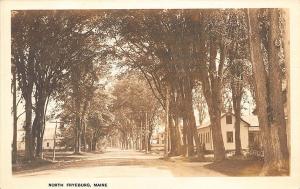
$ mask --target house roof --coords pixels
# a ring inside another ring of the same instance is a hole
[[[251,127],[258,127],[259,125],[258,117],[254,115],[249,115],[247,116],[242,116],[243,119],[250,124]]]
[[[242,121],[251,127],[256,127],[254,126],[258,127],[259,126],[257,116],[251,115],[247,116],[243,116],[241,117],[241,121]],[[211,121],[208,121],[199,126],[198,129],[205,128],[205,127],[209,127],[211,123],[209,122]],[[231,112],[226,112],[228,113],[224,113],[221,115],[221,119],[225,116],[230,114],[231,115],[235,116],[235,114]]]
[[[210,125],[210,121],[207,121],[205,122],[198,127],[199,128],[203,128],[211,126]]]

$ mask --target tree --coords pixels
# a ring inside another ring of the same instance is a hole
[[[42,121],[44,116],[43,114],[47,100],[54,91],[57,90],[63,79],[69,77],[74,78],[74,75],[79,76],[77,72],[80,65],[98,58],[97,57],[98,53],[94,52],[96,48],[100,51],[98,43],[101,36],[96,33],[91,31],[96,28],[94,19],[98,20],[99,18],[93,15],[86,13],[80,13],[71,11],[67,13],[61,12],[57,12],[50,12],[45,16],[41,25],[48,28],[44,33],[40,32],[41,37],[41,51],[40,56],[41,60],[39,64],[37,64],[35,77],[36,93],[36,115],[34,125],[37,131],[37,149],[36,153],[38,156],[41,150],[43,134]],[[49,52],[49,49],[55,49],[55,51]],[[64,61],[64,65],[60,63]],[[50,23],[53,25],[49,27]]]
[[[103,26],[98,23],[101,15],[87,12],[69,11],[16,11],[12,20],[12,33],[13,43],[12,47],[13,61],[15,61],[20,80],[19,84],[25,100],[26,117],[26,153],[26,158],[30,160],[34,158],[34,150],[36,157],[40,156],[43,138],[45,114],[47,107],[49,97],[58,89],[64,79],[69,77],[76,71],[75,67],[78,68],[78,64],[98,59],[102,53],[101,44],[102,37],[99,27]],[[33,107],[35,117],[32,124],[32,113]],[[34,104],[31,102],[34,96]]]
[[[105,91],[105,86],[99,82],[101,78],[106,76],[108,67],[100,62],[93,60],[84,62],[74,69],[69,79],[64,81],[64,88],[57,94],[56,99],[62,103],[60,108],[63,110],[61,117],[68,120],[73,126],[72,131],[74,132],[73,136],[74,142],[74,153],[79,153],[82,144],[84,151],[87,143],[86,140],[86,127],[88,127],[89,118],[98,119],[99,115],[94,115],[94,113],[98,111],[94,104],[97,102],[97,98],[101,98],[101,91]],[[103,104],[96,103],[99,109],[102,107],[107,105],[105,100]],[[103,95],[104,99],[107,98]]]
[[[93,92],[91,97],[88,102],[88,109],[87,107],[84,114],[85,100],[80,103],[80,130],[81,134],[78,139],[82,141],[79,147],[84,149],[84,145],[87,145],[89,151],[95,151],[97,142],[103,137],[107,135],[111,131],[109,129],[113,122],[114,117],[111,113],[110,107],[112,102],[112,97],[106,92],[102,86],[97,89]],[[76,135],[75,128],[76,130],[76,113],[73,105],[74,101],[67,100],[72,98],[71,94],[61,105],[62,112],[59,114],[59,118],[65,123],[63,129],[62,134],[63,142],[62,144],[67,146],[75,151],[76,145],[74,144]],[[87,90],[83,93],[91,94]],[[84,119],[81,115],[85,114]]]
[[[89,108],[87,112],[87,121],[85,125],[86,125],[86,132],[83,133],[87,136],[85,136],[87,142],[85,143],[89,146],[89,150],[94,151],[96,150],[96,145],[100,139],[104,137],[104,136],[108,137],[112,130],[113,120],[114,122],[114,116],[111,111],[112,104],[113,100],[113,98],[107,91],[99,89],[95,91],[95,92],[92,99],[91,99]]]
[[[148,87],[146,81],[135,71],[130,72],[117,82],[114,87],[113,94],[116,98],[113,104],[113,107],[117,125],[123,139],[124,147],[128,148],[127,142],[129,139],[135,142],[135,146],[138,147],[138,142],[139,144],[143,143],[143,148],[147,151],[151,150],[150,140],[154,126],[156,116],[158,112],[158,109],[160,106]]]
[[[230,13],[228,31],[229,37],[232,42],[231,43],[228,49],[228,58],[227,65],[225,69],[225,73],[224,82],[231,91],[231,96],[235,117],[235,121],[234,125],[235,129],[235,155],[238,156],[242,155],[242,151],[240,133],[241,112],[242,106],[242,101],[248,87],[249,81],[251,78],[251,68],[249,58],[249,54],[247,34],[246,21],[244,12],[240,10]]]
[[[36,31],[34,30],[36,19],[31,19],[29,15],[24,12],[14,12],[12,19],[12,63],[16,66],[18,82],[18,86],[20,87],[25,103],[25,123],[24,127],[25,133],[25,160],[30,161],[34,158],[34,150],[32,132],[32,97],[34,82],[34,65],[36,62],[36,44],[37,40],[33,37],[36,35]]]
[[[264,165],[263,174],[270,175],[279,173],[288,170],[289,155],[287,146],[286,127],[283,102],[282,87],[282,78],[280,64],[281,60],[279,56],[280,48],[279,28],[278,27],[279,20],[278,9],[269,9],[265,10],[253,9],[248,10],[248,18],[249,40],[251,59],[255,81],[255,98],[257,106],[259,123],[261,130],[264,155]],[[269,23],[269,26],[262,23],[262,25],[268,28],[267,32],[258,27],[261,23],[257,15],[265,15]],[[266,59],[264,59],[264,49],[267,55]]]
[[[212,133],[215,161],[220,161],[225,159],[225,150],[221,130],[221,107],[222,103],[221,94],[223,74],[229,40],[226,35],[226,18],[224,15],[225,11],[218,10],[209,12],[210,11],[203,10],[197,13],[195,12],[193,17],[194,39],[194,46],[193,53],[194,60],[199,66],[199,77],[202,84],[202,89],[207,103],[210,120],[212,128]],[[219,55],[219,61],[217,61],[217,55]],[[207,31],[204,30],[208,27]]]
[[[13,146],[12,153],[12,163],[16,163],[17,159],[17,92],[16,73],[16,69],[15,65],[12,65],[12,76],[13,74],[12,84],[13,102],[13,135],[13,139],[12,148]]]

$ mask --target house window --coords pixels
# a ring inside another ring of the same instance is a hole
[[[49,147],[49,142],[47,142],[47,147]]]
[[[227,139],[227,143],[233,143],[233,132],[228,132],[226,133]]]
[[[231,115],[227,115],[226,118],[226,124],[232,124],[232,116]]]

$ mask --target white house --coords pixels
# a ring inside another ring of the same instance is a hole
[[[55,132],[55,128],[46,128],[45,131],[43,139],[43,149],[46,150],[50,150],[50,149],[52,150],[54,146],[54,140]],[[58,127],[56,131],[56,136],[55,140],[56,144],[56,149],[58,149],[61,147],[57,144],[61,141],[61,137],[58,136],[59,132],[60,132]]]
[[[249,149],[249,140],[251,144],[251,142],[255,140],[253,135],[258,134],[259,129],[258,124],[257,118],[256,116],[252,116],[250,117],[243,117],[241,118],[240,129],[240,133],[241,145],[242,149]],[[235,130],[234,126],[235,120],[235,115],[232,113],[224,113],[221,117],[221,128],[222,134],[225,150],[229,151],[234,150],[235,150]],[[211,124],[210,123],[206,123],[197,128],[200,141],[203,145],[204,144],[206,150],[211,151],[213,150],[213,142],[212,137]],[[250,141],[249,139],[250,136]]]
[[[44,150],[48,150],[53,149],[54,145],[55,127],[55,122],[47,122],[47,127],[45,128],[43,140],[43,148]],[[20,150],[25,150],[25,130],[22,128],[21,128],[17,130],[17,149]],[[58,136],[60,131],[59,128],[60,127],[57,127],[56,132],[56,139],[55,137],[56,143],[56,149],[62,148],[57,144],[61,141],[61,137]]]

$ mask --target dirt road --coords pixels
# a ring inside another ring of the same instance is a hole
[[[59,163],[55,163],[55,165],[51,165],[39,169],[21,172],[14,174],[15,177],[53,178],[54,177],[64,178],[62,177],[83,178],[81,177],[89,178],[112,177],[163,177],[186,176],[225,176],[225,175],[217,171],[205,167],[212,162],[187,162],[180,160],[170,160],[166,161],[161,159],[161,156],[152,154],[147,154],[131,150],[122,150],[109,148],[105,153],[99,154],[90,154],[82,160]]]

